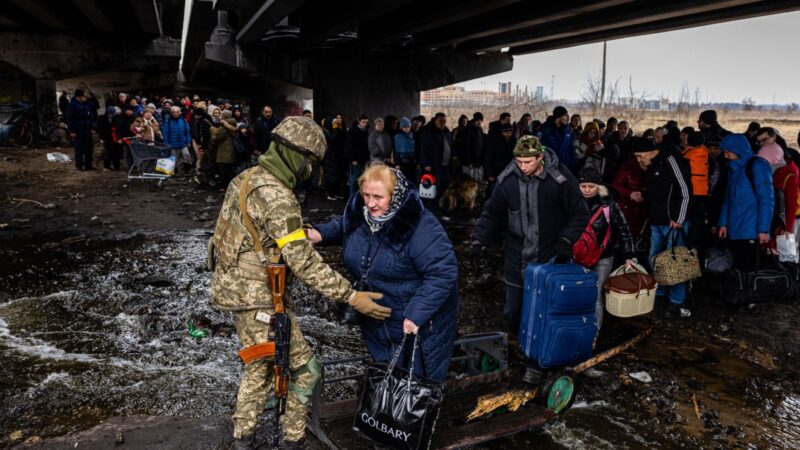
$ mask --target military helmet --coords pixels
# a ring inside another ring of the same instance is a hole
[[[277,141],[299,152],[313,155],[319,160],[323,159],[327,146],[325,137],[322,128],[312,120],[302,116],[290,116],[281,121],[272,131],[272,138]]]

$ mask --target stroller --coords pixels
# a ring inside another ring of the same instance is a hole
[[[127,151],[125,158],[128,168],[128,180],[157,180],[160,188],[165,180],[171,176],[156,172],[157,161],[162,158],[169,157],[171,149],[169,145],[165,145],[156,143],[149,143],[136,139],[123,139]],[[138,175],[133,174],[135,169],[138,173]]]

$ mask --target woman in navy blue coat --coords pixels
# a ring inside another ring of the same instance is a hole
[[[309,232],[310,241],[324,245],[342,244],[344,263],[349,272],[358,280],[363,280],[369,291],[382,293],[384,297],[376,302],[393,310],[391,316],[383,322],[364,316],[360,316],[361,329],[368,349],[374,361],[389,362],[405,334],[419,334],[422,358],[417,353],[414,370],[415,374],[443,382],[448,371],[456,330],[458,299],[458,265],[452,244],[438,220],[423,205],[417,192],[400,172],[385,165],[373,163],[359,179],[359,194],[352,197],[346,207],[343,215]],[[399,364],[408,367],[412,339],[407,339],[408,347],[401,355]]]

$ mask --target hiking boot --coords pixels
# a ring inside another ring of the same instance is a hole
[[[540,384],[543,375],[542,371],[537,368],[532,366],[528,366],[523,374],[522,381],[528,384],[535,385]]]
[[[680,318],[681,316],[680,305],[674,303],[670,303],[664,312],[664,318],[669,319]]]
[[[240,438],[234,440],[232,450],[251,450],[255,449],[255,434],[248,434],[250,435],[245,435]]]

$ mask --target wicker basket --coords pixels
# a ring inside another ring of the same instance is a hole
[[[653,310],[656,291],[658,285],[653,277],[647,274],[646,270],[638,264],[629,269],[623,265],[612,272],[604,286],[606,297],[605,305],[608,312],[617,317],[627,318],[647,314]]]

